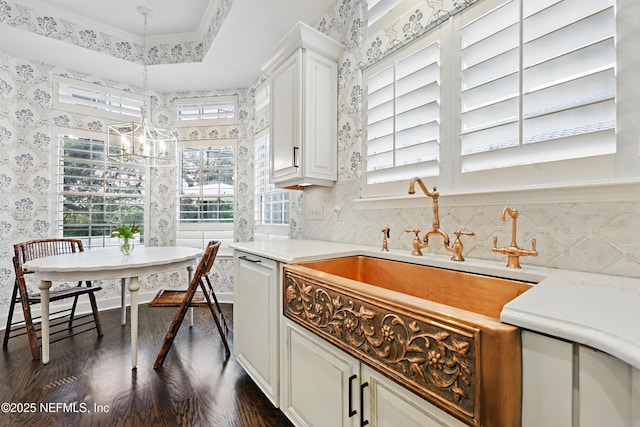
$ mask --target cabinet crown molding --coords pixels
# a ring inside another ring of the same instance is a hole
[[[264,63],[261,68],[263,72],[270,73],[295,51],[300,48],[310,48],[319,53],[334,61],[338,61],[342,53],[343,49],[342,45],[319,31],[300,21],[280,40],[272,52],[269,60]]]

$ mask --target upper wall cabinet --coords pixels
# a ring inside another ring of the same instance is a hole
[[[271,143],[270,158],[271,164],[270,181],[280,187],[315,185],[332,186],[337,179],[337,63],[342,51],[341,45],[323,34],[299,21],[277,45],[270,60],[261,68],[270,76],[271,102],[270,139]]]

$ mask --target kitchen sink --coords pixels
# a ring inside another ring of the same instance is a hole
[[[521,410],[521,348],[519,328],[499,322],[500,311],[505,304],[528,290],[533,284],[521,281],[365,256],[346,257],[284,266],[283,295],[284,315],[345,351],[469,425],[480,426],[516,426],[520,424]]]

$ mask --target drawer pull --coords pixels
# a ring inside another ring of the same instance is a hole
[[[261,263],[261,260],[259,259],[255,260],[243,255],[244,256],[239,256],[239,260],[240,259],[253,263]]]

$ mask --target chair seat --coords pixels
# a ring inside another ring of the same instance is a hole
[[[184,299],[187,292],[186,290],[170,290],[164,289],[159,291],[153,300],[149,304],[149,306],[156,307],[179,307]],[[206,307],[207,303],[203,291],[199,290],[195,292],[190,304],[190,307]]]
[[[81,286],[83,287],[78,287],[66,288],[54,290],[49,292],[49,300],[54,301],[76,296],[97,292],[103,288],[99,286],[95,286],[87,287]],[[29,303],[41,303],[41,294],[30,294],[28,298]]]

